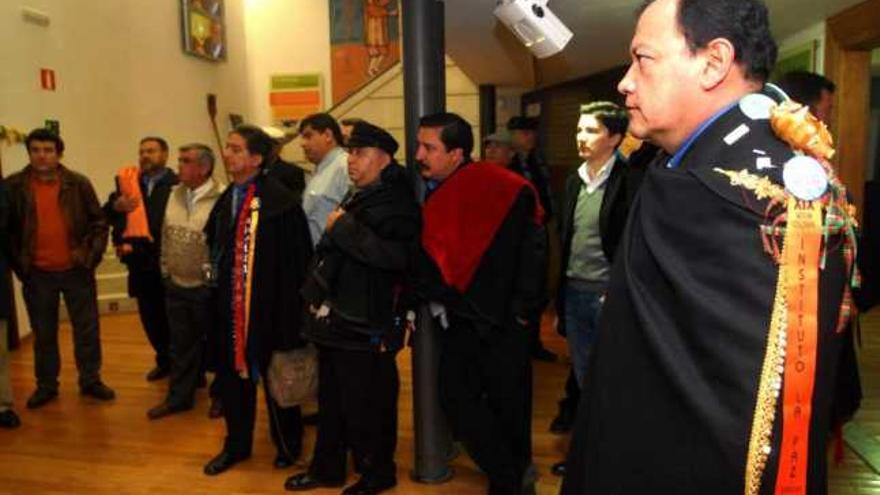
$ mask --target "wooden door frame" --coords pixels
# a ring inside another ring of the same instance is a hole
[[[860,211],[862,210],[865,178],[865,171],[869,142],[871,76],[870,72],[871,50],[880,47],[880,0],[867,0],[827,19],[826,25],[825,61],[824,72],[836,85],[833,119],[833,132],[837,139],[837,162],[841,179],[847,187]]]

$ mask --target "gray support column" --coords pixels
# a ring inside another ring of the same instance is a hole
[[[497,130],[496,115],[496,85],[479,85],[479,108],[480,130],[480,154],[481,158],[485,158],[482,144],[484,139],[489,135]]]
[[[445,111],[445,59],[444,36],[444,3],[437,0],[407,0],[401,3],[403,26],[403,57],[407,166],[414,171],[419,171],[416,160],[418,121],[424,115]],[[452,447],[452,443],[446,420],[440,408],[437,376],[439,356],[437,338],[437,329],[427,307],[421,307],[416,324],[417,329],[413,337],[412,362],[414,418],[415,460],[411,475],[414,480],[425,483],[440,483],[451,478],[452,472],[447,463]]]
[[[408,166],[415,168],[416,139],[419,119],[425,115],[446,111],[445,78],[444,3],[438,0],[407,0],[402,3],[403,33],[403,58],[407,162]]]

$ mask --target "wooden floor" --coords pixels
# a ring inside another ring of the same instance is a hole
[[[152,364],[148,345],[135,315],[125,314],[102,318],[105,381],[117,391],[118,397],[113,403],[101,403],[78,396],[69,327],[63,325],[61,343],[63,360],[60,399],[34,412],[23,406],[33,387],[31,350],[28,345],[12,353],[12,381],[23,426],[17,430],[0,430],[0,494],[74,493],[151,494],[280,493],[286,476],[305,467],[303,459],[296,469],[276,470],[271,467],[274,450],[268,438],[266,418],[260,409],[252,458],[218,477],[203,476],[202,465],[220,449],[224,431],[222,420],[208,420],[206,391],[200,390],[195,410],[156,421],[148,421],[144,412],[164,397],[166,383],[147,383],[143,376]],[[533,430],[534,458],[540,473],[539,494],[558,494],[559,480],[549,473],[550,466],[563,457],[568,439],[547,432],[567,373],[567,358],[558,363],[535,363],[535,400]],[[407,476],[413,461],[412,411],[409,353],[404,351],[398,358],[401,371],[400,430],[397,456],[399,485],[392,493],[402,494],[485,494],[486,481],[464,454],[454,461],[455,478],[446,484],[431,486],[412,483]],[[880,336],[880,314],[873,314],[865,327],[865,407],[858,419],[880,440]],[[848,449],[842,466],[831,468],[830,493],[834,495],[880,493],[880,477]],[[565,342],[545,327],[544,338],[548,348],[565,355]],[[305,451],[309,455],[314,441],[314,428],[306,428]],[[317,490],[311,493],[338,493],[338,490]]]

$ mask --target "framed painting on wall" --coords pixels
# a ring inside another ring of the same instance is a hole
[[[398,0],[328,0],[330,17],[332,98],[333,104],[337,104],[361,88],[374,78],[395,64],[400,60],[400,47],[399,24],[400,7]]]
[[[797,71],[815,72],[818,47],[818,40],[811,40],[810,42],[797,46],[785,51],[780,52],[776,65],[770,79],[772,81],[777,81],[788,72]]]
[[[226,46],[224,10],[224,0],[181,0],[182,39],[184,51],[189,54],[212,61],[226,60]]]

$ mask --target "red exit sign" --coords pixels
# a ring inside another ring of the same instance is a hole
[[[40,75],[41,89],[49,91],[56,91],[56,82],[55,71],[51,69],[42,68],[40,71]]]

